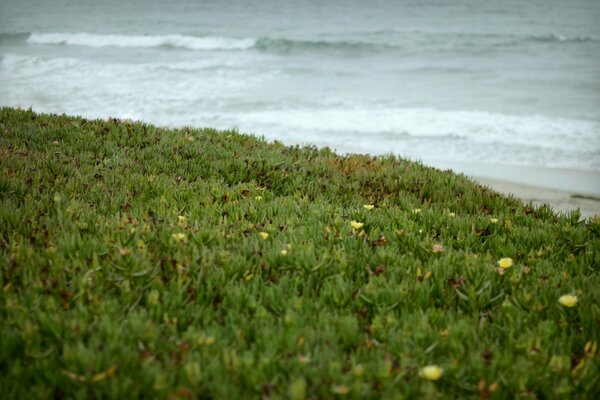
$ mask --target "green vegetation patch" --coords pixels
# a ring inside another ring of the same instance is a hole
[[[462,176],[392,157],[339,156],[327,149],[288,147],[231,131],[221,132],[210,129],[165,129],[139,123],[82,119],[4,108],[0,110],[0,394],[6,398],[292,398],[592,398],[600,396],[598,349],[600,321],[600,220],[579,221],[579,214],[556,215],[549,207],[536,208],[477,185]]]

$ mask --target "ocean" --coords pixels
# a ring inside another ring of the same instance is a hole
[[[243,0],[236,1],[2,0],[0,4],[0,105],[30,107],[36,111],[106,118],[126,118],[160,125],[229,128],[290,144],[325,145],[341,153],[394,154],[435,166],[462,163],[570,169],[580,171],[600,171],[600,0],[503,0],[327,1]]]

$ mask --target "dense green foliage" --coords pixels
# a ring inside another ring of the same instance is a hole
[[[288,147],[232,132],[190,129],[169,130],[138,123],[80,119],[5,108],[0,110],[0,390],[4,398],[92,397],[225,398],[464,398],[591,398],[600,396],[597,344],[600,340],[600,220],[579,221],[579,214],[557,215],[548,207],[535,208],[481,187],[462,176],[391,157],[339,156],[326,149]],[[428,364],[443,368],[441,379],[430,382],[419,371]],[[578,296],[576,307],[562,306],[557,299],[566,293]],[[512,268],[499,269],[497,261],[507,256],[514,261]]]

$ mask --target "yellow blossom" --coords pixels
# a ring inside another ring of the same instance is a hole
[[[355,366],[353,370],[353,374],[354,376],[359,377],[363,375],[365,370],[363,366],[359,364],[360,365]]]
[[[349,390],[346,386],[342,385],[337,385],[332,388],[332,392],[339,395],[346,395],[349,391]]]
[[[179,243],[182,242],[184,243],[187,242],[187,238],[185,234],[183,233],[175,233],[170,236],[174,239],[174,241]]]
[[[298,361],[302,364],[306,364],[310,362],[310,357],[305,355],[299,355],[298,357]]]
[[[287,256],[288,252],[286,249],[282,249],[284,250],[281,250],[280,254],[283,256]]]
[[[269,234],[266,232],[260,232],[259,234],[263,240],[265,240],[268,238]]]
[[[597,352],[597,342],[593,341],[588,341],[585,345],[584,349],[585,353],[588,357],[593,357]]]
[[[443,373],[443,369],[440,367],[436,365],[430,365],[423,367],[420,371],[420,376],[425,379],[433,381],[436,381],[440,379]]]
[[[354,220],[350,222],[352,228],[357,230],[363,227],[364,224],[360,222],[354,221]]]
[[[558,301],[563,306],[571,308],[576,306],[578,300],[577,296],[568,294],[560,296],[560,297]]]
[[[214,337],[210,336],[201,336],[197,341],[199,345],[204,345],[209,346],[215,343],[215,341]]]
[[[255,200],[260,201],[264,198],[263,197],[259,195],[260,196],[256,196],[255,199]]]
[[[451,218],[454,218],[456,214],[453,212],[451,212],[447,215]]]
[[[179,215],[178,218],[178,223],[184,225],[187,223],[187,218],[185,216]]]
[[[513,266],[513,260],[510,258],[502,258],[497,262],[499,266],[499,267],[503,269],[507,269]]]
[[[363,209],[370,210],[374,209],[375,206],[373,205],[368,204],[368,205],[366,204],[362,206],[365,208]]]
[[[412,213],[416,214],[421,213],[422,210],[420,208],[416,208],[412,210]]]
[[[498,218],[491,218],[490,221],[490,223],[495,224],[499,223],[498,222]]]

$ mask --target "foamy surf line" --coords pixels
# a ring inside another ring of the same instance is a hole
[[[364,137],[377,133],[380,139],[393,141],[406,137],[434,139],[448,138],[492,145],[497,144],[536,146],[541,149],[569,149],[573,151],[590,146],[599,147],[600,122],[536,115],[520,116],[480,111],[465,111],[422,108],[345,108],[309,109],[289,109],[249,112],[238,116],[241,122],[251,126],[269,126],[279,131],[294,131],[309,135],[313,132],[328,132],[331,136],[344,137],[351,135]],[[544,132],[544,141],[540,140],[540,132]]]
[[[121,47],[125,48],[132,47],[152,48],[153,47],[166,47],[183,48],[193,50],[239,50],[250,49],[256,45],[256,39],[252,38],[203,37],[199,37],[174,34],[158,36],[146,35],[91,34],[89,33],[40,33],[32,32],[27,40],[27,43],[36,44],[68,45],[94,47]]]
[[[315,50],[364,51],[381,51],[400,50],[404,47],[399,44],[364,41],[330,40],[304,40],[284,38],[241,38],[210,36],[197,36],[177,34],[159,35],[132,35],[110,34],[96,34],[83,32],[65,33],[49,33],[33,32],[27,34],[26,42],[31,44],[52,45],[65,45],[95,47],[119,47],[124,48],[139,47],[143,48],[166,47],[181,48],[191,50],[246,50],[254,48],[262,50],[284,51],[295,50]],[[557,34],[535,35],[492,34],[483,37],[493,40],[488,45],[504,46],[509,45],[517,45],[532,42],[572,44],[583,43],[598,43],[599,39],[591,36],[569,37]],[[482,36],[478,34],[453,35],[466,40]],[[12,34],[0,33],[0,37],[18,37],[24,34]],[[422,32],[416,32],[417,36],[430,34]],[[452,34],[444,34],[444,36],[452,37]]]
[[[298,40],[281,38],[239,38],[210,36],[202,37],[177,34],[161,35],[134,35],[75,33],[45,33],[31,32],[25,41],[30,44],[47,45],[61,45],[95,47],[145,48],[168,47],[207,51],[222,50],[241,50],[256,49],[266,51],[280,51],[301,50],[327,51],[334,50],[350,52],[355,51],[382,51],[399,48],[389,44],[381,44],[357,41]]]

